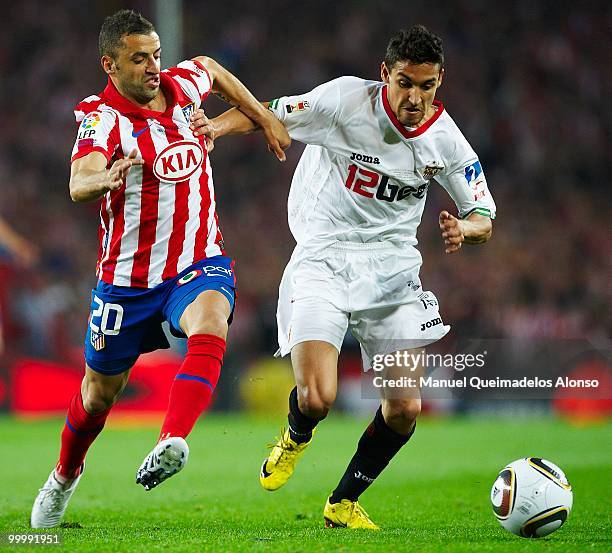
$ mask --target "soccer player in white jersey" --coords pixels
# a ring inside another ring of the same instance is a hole
[[[297,384],[289,396],[288,427],[261,467],[260,482],[266,490],[276,490],[288,480],[298,459],[308,445],[318,422],[325,418],[336,397],[338,356],[347,327],[359,341],[367,370],[374,355],[385,354],[402,342],[419,349],[440,339],[450,328],[442,323],[435,295],[421,289],[416,233],[423,212],[427,190],[434,178],[450,195],[458,208],[457,217],[443,210],[438,218],[446,253],[458,252],[463,244],[480,244],[490,239],[495,209],[479,159],[435,95],[444,75],[442,40],[421,25],[392,36],[381,69],[381,82],[345,76],[320,85],[309,93],[279,98],[267,106],[286,126],[292,139],[307,143],[292,180],[288,209],[289,223],[297,245],[281,280],[277,313],[280,354],[290,354]],[[324,508],[325,526],[378,529],[356,500],[411,437],[422,405],[418,392],[397,398],[385,397],[371,424],[360,438],[356,453]],[[253,131],[254,123],[232,109],[202,128],[202,132],[212,136]]]
[[[226,254],[219,227],[207,144],[202,136],[195,137],[190,119],[210,92],[218,93],[263,127],[269,147],[283,161],[282,147],[290,143],[285,127],[249,93],[239,80],[213,60],[202,55],[160,72],[160,40],[152,24],[134,11],[122,10],[104,20],[100,34],[101,63],[109,82],[101,94],[88,97],[77,105],[75,113],[79,128],[71,160],[70,195],[75,202],[101,200],[98,283],[93,292],[85,344],[85,377],[71,401],[61,439],[59,460],[34,502],[31,517],[32,528],[57,527],[82,474],[87,450],[101,430],[112,407],[128,381],[130,371],[140,354],[169,346],[160,324],[166,319],[173,334],[187,339],[187,354],[173,382],[167,411],[158,442],[137,471],[136,481],[148,491],[183,468],[188,458],[187,437],[201,413],[208,407],[220,373],[234,302],[235,277],[233,261]]]

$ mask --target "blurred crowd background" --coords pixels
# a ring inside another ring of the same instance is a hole
[[[389,36],[398,28],[422,22],[444,39],[447,75],[438,96],[479,155],[499,209],[492,241],[484,247],[469,247],[454,255],[445,255],[437,227],[438,211],[455,207],[441,188],[432,185],[418,238],[424,261],[421,277],[425,288],[436,292],[445,320],[453,325],[454,337],[515,338],[608,338],[611,325],[610,280],[611,142],[612,112],[606,104],[612,89],[609,69],[612,58],[612,5],[605,2],[564,3],[526,0],[496,3],[482,1],[428,2],[314,0],[300,3],[269,0],[264,4],[244,1],[202,2],[184,0],[183,45],[184,58],[202,54],[212,56],[236,74],[262,100],[309,90],[318,84],[344,74],[377,79]],[[15,247],[5,246],[0,254],[0,297],[6,346],[0,369],[5,372],[16,356],[27,355],[82,367],[82,346],[97,255],[98,203],[72,204],[68,194],[69,159],[76,132],[72,108],[81,99],[104,88],[106,80],[98,62],[97,37],[103,18],[123,6],[137,9],[156,24],[151,2],[57,0],[53,2],[22,0],[3,13],[5,32],[0,35],[0,96],[3,132],[0,138],[0,216],[24,239]],[[211,155],[221,226],[229,253],[236,259],[239,295],[225,371],[237,375],[258,360],[270,358],[276,347],[275,313],[278,282],[294,245],[286,220],[286,201],[292,173],[303,147],[294,143],[283,166],[269,154],[260,135],[222,138]],[[203,106],[211,117],[220,112],[224,105],[214,97]]]

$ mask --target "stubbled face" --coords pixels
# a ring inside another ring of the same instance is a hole
[[[160,82],[160,40],[156,32],[145,35],[139,34],[122,36],[122,46],[118,49],[115,58],[106,55],[102,57],[101,62],[104,69],[120,92],[134,102],[144,105],[155,99],[159,92]]]
[[[444,71],[439,64],[428,63],[414,64],[407,60],[402,60],[395,63],[393,67],[388,69],[384,61],[381,66],[381,79],[388,84],[388,99],[392,110],[402,125],[412,127],[417,127],[431,117],[433,112],[432,105],[438,88],[442,82]]]

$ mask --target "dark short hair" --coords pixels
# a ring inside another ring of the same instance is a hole
[[[407,60],[415,64],[428,63],[439,64],[441,68],[444,64],[444,55],[442,41],[440,37],[431,32],[424,25],[415,25],[407,30],[401,29],[392,36],[388,44],[384,61],[390,71],[396,62]]]
[[[155,32],[154,25],[139,13],[132,10],[124,9],[117,12],[110,16],[106,17],[102,25],[99,36],[99,50],[101,56],[108,55],[112,57],[116,57],[117,51],[122,45],[121,40],[123,36],[137,34],[142,34],[146,35]]]

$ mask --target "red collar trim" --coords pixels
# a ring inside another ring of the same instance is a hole
[[[414,138],[424,133],[440,116],[444,110],[443,104],[438,100],[434,100],[433,104],[438,108],[431,118],[422,125],[410,132],[397,118],[390,106],[387,95],[387,85],[384,85],[382,89],[382,100],[385,111],[392,123],[404,138]]]
[[[160,112],[146,109],[134,103],[122,95],[115,86],[109,76],[108,82],[103,92],[103,96],[107,99],[111,105],[123,114],[134,114],[139,115],[144,118],[156,118],[164,115],[171,114],[175,106],[177,97],[176,86],[178,86],[172,78],[163,72],[160,72],[160,87],[163,91],[166,98],[167,108],[165,112]]]

